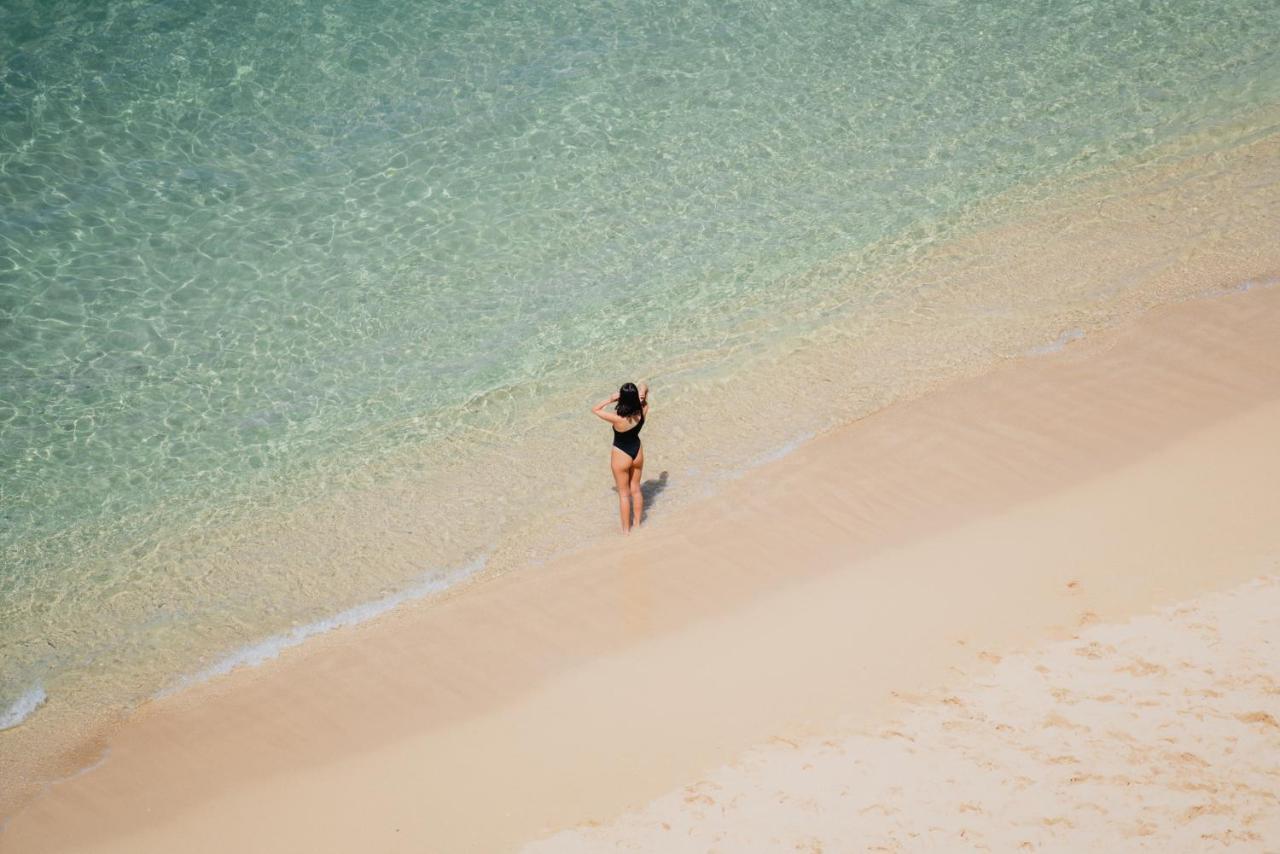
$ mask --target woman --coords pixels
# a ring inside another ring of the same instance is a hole
[[[641,484],[644,456],[639,436],[649,409],[647,384],[627,383],[621,386],[618,392],[593,407],[594,414],[613,425],[613,446],[611,452],[611,467],[615,480],[619,497],[621,526],[624,533],[628,533],[633,525],[639,526],[643,512],[643,499]],[[613,413],[603,410],[610,404],[616,404]]]

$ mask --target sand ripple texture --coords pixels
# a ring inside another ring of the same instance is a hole
[[[1280,605],[1280,576],[1273,576],[1124,624],[1087,627],[1074,638],[999,660],[985,678],[963,691],[915,703],[905,718],[879,732],[792,743],[781,739],[609,826],[582,827],[525,848],[527,854],[616,850],[679,852],[822,851],[1280,851]]]

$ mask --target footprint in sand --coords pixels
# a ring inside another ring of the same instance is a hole
[[[716,803],[714,799],[703,791],[704,788],[718,789],[719,787],[714,784],[707,781],[701,781],[691,786],[686,788],[683,800],[685,804],[709,806]]]
[[[1175,754],[1171,753],[1165,755],[1170,762],[1183,765],[1187,765],[1204,768],[1209,766],[1209,763],[1195,754],[1190,752],[1183,752]]]
[[[859,810],[859,815],[865,815],[873,811],[878,811],[885,816],[892,815],[901,812],[896,808],[890,807],[880,803],[876,803]]]
[[[1096,641],[1092,641],[1085,645],[1074,650],[1074,653],[1079,656],[1096,660],[1117,652],[1116,647],[1109,645],[1103,645]]]
[[[1248,713],[1237,715],[1237,719],[1245,723],[1249,723],[1260,724],[1267,727],[1280,729],[1280,724],[1275,717],[1268,713],[1263,711],[1257,711]]]
[[[1139,657],[1133,660],[1131,664],[1125,667],[1116,668],[1116,672],[1127,672],[1137,676],[1164,675],[1169,671],[1164,666]]]
[[[1158,829],[1156,825],[1141,820],[1130,833],[1130,836],[1142,837],[1154,835]]]
[[[1046,716],[1041,726],[1044,729],[1058,728],[1071,730],[1088,731],[1090,728],[1084,725],[1075,723],[1059,714],[1055,712],[1053,712]]]
[[[1193,806],[1187,809],[1183,814],[1183,823],[1189,823],[1202,816],[1209,815],[1228,815],[1234,813],[1234,809],[1224,804],[1216,802],[1209,802],[1211,803]]]
[[[1262,837],[1258,834],[1254,832],[1248,831],[1243,832],[1232,829],[1228,829],[1222,833],[1214,834],[1202,834],[1201,838],[1205,840],[1211,840],[1220,843],[1225,846],[1229,846],[1239,843],[1258,843],[1262,841]]]

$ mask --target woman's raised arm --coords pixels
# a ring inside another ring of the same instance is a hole
[[[616,392],[609,397],[595,405],[592,409],[593,414],[613,424],[621,423],[623,419],[613,413],[604,411],[605,407],[617,401],[620,395]]]

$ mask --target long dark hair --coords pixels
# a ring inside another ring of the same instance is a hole
[[[624,418],[629,418],[642,411],[642,404],[637,386],[633,383],[627,382],[620,387],[615,409],[617,415]]]

